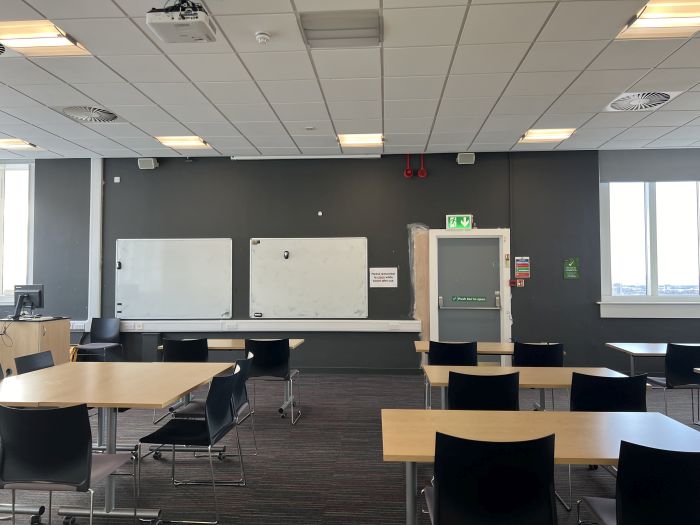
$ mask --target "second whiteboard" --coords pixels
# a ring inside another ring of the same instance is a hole
[[[368,318],[367,263],[367,238],[303,238],[299,239],[267,238],[251,239],[250,256],[250,318]]]

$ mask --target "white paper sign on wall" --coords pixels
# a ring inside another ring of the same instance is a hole
[[[383,268],[369,268],[370,288],[397,288],[398,284],[398,271],[397,267],[387,267]]]

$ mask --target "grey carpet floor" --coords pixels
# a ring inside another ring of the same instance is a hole
[[[303,417],[294,428],[276,413],[283,389],[280,383],[259,383],[257,390],[257,410],[255,420],[259,453],[254,456],[251,428],[246,422],[241,428],[240,438],[244,451],[244,463],[248,485],[244,487],[221,487],[218,492],[222,524],[400,524],[404,522],[404,472],[402,464],[384,463],[382,459],[380,408],[423,408],[423,376],[302,374]],[[139,506],[161,508],[165,519],[212,519],[214,510],[211,487],[203,486],[174,487],[169,482],[171,462],[169,453],[159,459],[145,458],[142,463],[142,488]],[[572,467],[574,498],[583,495],[614,496],[614,478],[602,470],[590,471],[583,467]],[[119,442],[132,442],[153,430],[152,412],[132,410],[119,415]],[[205,478],[209,473],[207,460],[182,453],[177,460],[177,472],[185,477]],[[669,393],[672,416],[688,424],[690,417],[690,395],[686,392]],[[236,457],[214,462],[217,477],[236,478],[240,466]],[[61,523],[55,507],[65,504],[87,504],[87,496],[80,494],[55,494],[54,499],[54,523]],[[129,506],[132,501],[130,479],[119,477],[118,483],[118,504]],[[47,503],[45,495],[22,492],[17,495],[18,503]],[[663,397],[659,391],[649,391],[649,409],[663,411]],[[521,390],[521,409],[529,409],[538,396],[536,391]],[[568,513],[559,505],[560,525],[576,524],[575,513]],[[556,409],[565,410],[568,405],[568,391],[556,391]],[[566,467],[557,467],[556,480],[559,489],[566,493]],[[431,473],[428,465],[418,468],[419,485],[428,483]],[[95,519],[94,524],[126,522],[131,520]],[[102,505],[104,491],[98,485],[95,503]],[[10,502],[9,491],[0,491],[0,502]],[[224,442],[231,448],[235,441],[231,434]],[[19,516],[16,523],[29,523],[29,517]],[[419,524],[430,523],[426,516],[419,516]]]

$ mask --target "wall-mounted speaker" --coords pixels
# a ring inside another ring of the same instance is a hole
[[[138,158],[138,165],[139,169],[144,170],[150,170],[155,169],[159,166],[157,158]]]
[[[457,164],[462,165],[471,165],[475,164],[476,157],[474,153],[468,153],[458,153],[456,160]]]

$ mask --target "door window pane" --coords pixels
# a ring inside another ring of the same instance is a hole
[[[645,198],[645,185],[640,181],[630,183],[610,183],[610,224],[612,296],[635,296],[647,294],[647,288]]]
[[[3,293],[12,293],[16,284],[27,284],[29,208],[29,167],[24,165],[5,165],[4,190],[3,231],[2,283]]]
[[[658,267],[658,296],[690,296],[699,294],[697,183],[693,182],[657,182],[656,186]]]

